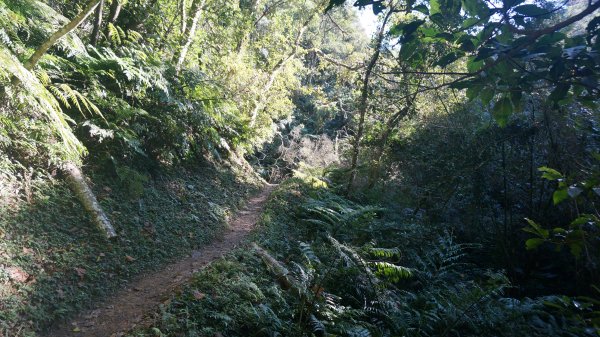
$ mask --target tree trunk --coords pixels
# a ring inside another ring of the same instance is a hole
[[[51,47],[62,37],[70,32],[78,26],[94,9],[102,0],[89,0],[83,10],[71,21],[62,27],[48,38],[34,53],[24,64],[24,67],[28,70],[32,70],[41,58],[47,51]]]
[[[102,23],[103,14],[104,0],[100,0],[100,2],[96,8],[96,10],[94,24],[90,42],[92,46],[96,46],[99,40]]]
[[[184,43],[181,48],[180,54],[178,60],[176,64],[176,72],[179,73],[187,55],[189,49],[194,39],[197,28],[198,22],[202,14],[206,0],[195,0],[192,4],[191,12],[194,13],[190,23],[188,24],[188,28],[187,32],[185,32],[187,36]]]
[[[379,178],[379,174],[381,163],[387,144],[389,138],[393,130],[396,126],[398,121],[408,114],[415,101],[417,97],[416,93],[411,96],[407,97],[405,106],[390,117],[386,123],[385,128],[380,138],[380,145],[377,149],[375,153],[374,159],[374,166],[369,177],[368,187],[369,189],[373,187]],[[408,83],[409,79],[404,76],[404,84]],[[417,84],[420,85],[421,82],[421,78]]]
[[[180,0],[179,5],[180,5],[181,21],[181,32],[183,35],[186,31],[187,27],[187,1],[185,0]]]
[[[109,15],[107,20],[107,24],[108,23],[114,24],[117,20],[120,14],[122,6],[121,0],[112,0],[111,6],[109,11]]]
[[[269,76],[269,79],[260,92],[260,96],[254,103],[254,107],[250,115],[251,117],[250,127],[254,127],[258,114],[264,107],[268,94],[274,83],[277,77],[287,63],[295,58],[299,51],[303,36],[308,26],[318,11],[317,10],[304,22],[295,40],[292,50],[278,62],[272,70]]]
[[[69,183],[71,188],[88,213],[92,216],[92,221],[103,230],[108,238],[114,237],[117,235],[109,219],[98,202],[93,192],[87,183],[83,174],[78,166],[70,162],[64,164],[63,169],[67,175],[67,180]]]
[[[289,271],[278,261],[273,257],[265,250],[253,242],[252,247],[263,260],[268,267],[274,273],[277,280],[280,286],[284,290],[288,290],[300,295],[303,293],[303,289],[296,280],[295,280],[289,275]]]
[[[373,70],[380,56],[380,51],[385,34],[385,28],[388,21],[394,11],[394,7],[390,7],[382,23],[377,35],[375,46],[375,50],[367,65],[361,88],[361,94],[358,106],[359,120],[358,125],[358,129],[354,137],[351,158],[350,175],[346,189],[347,196],[351,194],[354,183],[357,173],[358,160],[360,149],[360,145],[364,132],[364,126],[366,114],[368,107],[368,98],[369,86]]]

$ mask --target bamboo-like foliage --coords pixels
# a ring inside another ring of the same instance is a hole
[[[86,151],[80,141],[74,135],[69,124],[70,119],[63,112],[57,99],[49,92],[35,75],[29,71],[6,49],[0,47],[0,62],[3,66],[0,70],[0,76],[9,81],[13,78],[18,78],[20,89],[6,85],[4,95],[7,97],[16,92],[18,97],[25,99],[27,104],[29,104],[45,118],[49,123],[50,128],[58,135],[63,144],[63,152],[66,159],[78,161],[79,156]]]

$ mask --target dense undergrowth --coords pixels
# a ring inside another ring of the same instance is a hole
[[[291,179],[282,184],[271,198],[254,238],[277,262],[261,259],[259,252],[241,249],[216,262],[196,275],[191,284],[161,306],[152,327],[131,333],[130,336],[412,336],[580,336],[595,333],[580,323],[578,314],[557,310],[570,300],[557,296],[510,298],[506,291],[512,287],[502,270],[482,269],[468,257],[479,252],[484,248],[475,244],[459,243],[453,234],[439,227],[424,224],[409,216],[394,214],[381,208],[356,204],[335,194],[318,179],[305,177]]]
[[[49,177],[34,178],[29,186],[28,200],[16,200],[0,209],[0,296],[0,336],[33,336],[35,331],[45,330],[52,322],[61,322],[125,285],[128,280],[144,271],[153,270],[190,252],[219,235],[229,217],[240,205],[247,196],[258,188],[259,182],[238,171],[206,163],[192,167],[159,171],[151,176],[136,177],[142,174],[132,170],[121,169],[118,176],[95,174],[93,179],[98,196],[119,233],[119,238],[109,240],[91,223],[86,213],[64,183]]]

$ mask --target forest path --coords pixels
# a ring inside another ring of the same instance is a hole
[[[193,273],[237,247],[254,227],[275,185],[266,185],[261,192],[248,200],[247,204],[229,223],[229,228],[223,236],[204,247],[195,251],[188,257],[182,260],[178,261],[148,275],[143,275],[129,283],[126,288],[121,290],[92,309],[79,314],[72,322],[60,324],[44,336],[51,337],[83,336],[88,337],[119,337],[136,325],[140,325],[143,321],[145,314],[152,312],[156,309],[157,305],[163,302],[179,287],[189,281]]]

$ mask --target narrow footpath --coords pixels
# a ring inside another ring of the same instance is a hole
[[[61,324],[44,336],[51,337],[65,337],[69,336],[90,337],[118,337],[122,335],[133,327],[143,324],[147,314],[154,312],[159,304],[167,300],[176,289],[187,282],[195,272],[237,247],[254,227],[272,190],[275,185],[267,185],[259,194],[249,199],[246,206],[240,211],[236,215],[229,224],[229,228],[223,236],[199,250],[195,251],[188,257],[165,267],[148,275],[143,275],[129,283],[128,286],[102,302],[95,308],[82,313],[72,321]]]

